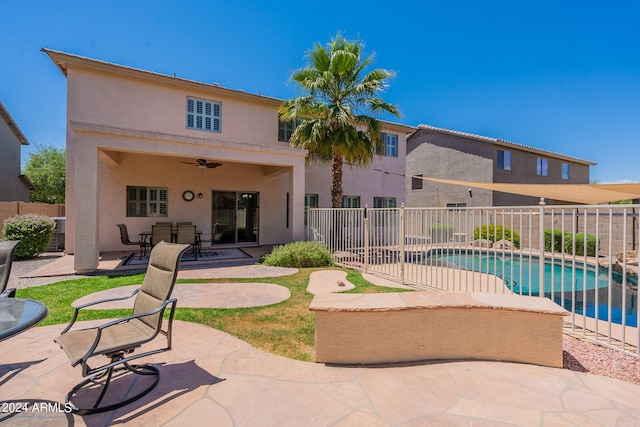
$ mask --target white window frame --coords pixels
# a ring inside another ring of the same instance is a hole
[[[126,217],[168,217],[168,189],[164,187],[126,186]]]
[[[360,208],[360,196],[343,195],[342,198],[341,207],[344,208]]]
[[[563,180],[568,180],[570,176],[570,165],[567,163],[562,163],[561,176]]]
[[[389,157],[398,157],[398,135],[394,134],[385,133],[381,133],[382,147],[382,151],[381,155]]]
[[[300,121],[296,119],[296,120],[283,121],[279,119],[278,122],[278,142],[289,142],[291,137],[291,136],[297,127]]]
[[[221,132],[221,103],[213,101],[205,100],[191,97],[187,97],[186,104],[186,125],[187,129],[191,129],[219,133]]]
[[[537,175],[544,176],[548,176],[548,159],[544,158],[537,158],[537,164],[536,171]]]
[[[497,168],[500,169],[507,170],[511,170],[511,152],[508,150],[498,150],[497,153]]]

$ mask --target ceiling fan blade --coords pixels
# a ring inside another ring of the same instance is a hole
[[[206,162],[206,167],[209,168],[216,168],[222,165],[221,163],[211,162],[207,163]]]

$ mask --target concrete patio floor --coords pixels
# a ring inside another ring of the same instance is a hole
[[[161,378],[157,387],[141,400],[111,412],[81,417],[58,411],[55,404],[61,404],[67,391],[81,380],[80,369],[71,367],[65,354],[53,341],[62,329],[60,325],[34,328],[0,344],[0,402],[28,404],[26,412],[0,412],[2,425],[55,426],[77,425],[102,426],[117,424],[152,426],[214,425],[219,426],[362,426],[474,425],[510,426],[570,425],[637,426],[640,420],[640,387],[628,383],[573,371],[521,364],[481,361],[448,361],[397,365],[345,367],[296,361],[260,351],[228,334],[201,325],[179,321],[174,324],[174,349],[148,359],[159,366]],[[51,404],[43,411],[33,411],[34,405]]]
[[[471,425],[512,426],[568,425],[583,426],[636,426],[640,424],[640,387],[626,382],[575,371],[522,364],[486,361],[434,361],[422,363],[375,366],[333,366],[292,360],[261,351],[228,334],[199,324],[177,321],[174,325],[173,349],[147,359],[159,367],[161,377],[158,386],[141,400],[114,411],[82,417],[64,413],[61,405],[68,390],[81,380],[80,369],[71,367],[65,354],[53,341],[65,325],[37,327],[0,343],[0,406],[0,424],[10,426],[59,426],[72,425],[103,426],[117,424],[148,426],[214,425],[219,426],[412,426],[424,425],[465,426]],[[179,272],[190,277],[260,277],[277,274],[277,270],[261,266],[186,269]],[[9,403],[22,403],[28,409],[22,412],[10,411]],[[264,303],[264,289],[257,296],[254,305]],[[332,287],[336,280],[317,275]],[[318,282],[308,287],[318,292]],[[79,326],[91,325],[83,321]]]

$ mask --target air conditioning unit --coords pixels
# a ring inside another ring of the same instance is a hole
[[[54,217],[53,220],[55,221],[56,225],[51,241],[46,251],[49,252],[53,252],[64,251],[65,247],[65,217]]]

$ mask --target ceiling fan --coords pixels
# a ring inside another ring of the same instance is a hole
[[[194,162],[182,162],[180,163],[193,165],[199,167],[200,169],[211,168],[216,168],[222,165],[221,163],[213,162],[207,162],[206,159],[198,159]]]

